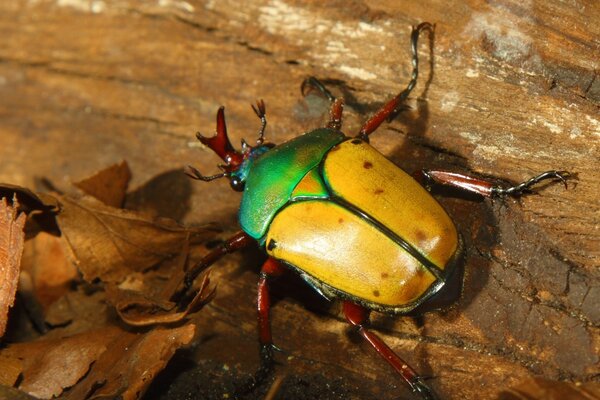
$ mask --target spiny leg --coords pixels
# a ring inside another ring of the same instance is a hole
[[[349,301],[344,301],[343,306],[343,310],[346,318],[350,324],[357,327],[360,334],[376,351],[379,355],[387,361],[410,387],[414,393],[419,394],[423,400],[436,400],[437,398],[434,393],[423,381],[421,376],[401,358],[374,333],[368,330],[365,326],[369,320],[369,310],[361,306]]]
[[[331,102],[330,110],[329,114],[330,118],[326,128],[341,130],[342,124],[342,117],[344,104],[343,99],[335,97],[325,86],[325,85],[316,78],[311,76],[303,81],[301,88],[301,92],[303,96],[307,95],[311,88],[317,90]]]
[[[566,171],[547,171],[537,175],[517,185],[506,187],[501,186],[489,180],[485,179],[452,172],[437,170],[422,170],[414,174],[415,178],[425,185],[436,184],[457,188],[466,192],[478,194],[485,197],[520,196],[534,185],[545,180],[550,180],[561,181],[567,189],[567,181],[572,175]]]
[[[330,119],[327,125],[327,128],[337,130],[341,130],[342,126],[342,118],[344,103],[342,98],[336,98],[332,104],[330,110]]]
[[[361,139],[368,142],[368,136],[378,128],[384,121],[388,120],[398,112],[401,108],[403,103],[416,85],[418,76],[418,55],[417,46],[420,33],[424,30],[433,30],[433,25],[427,22],[424,22],[413,28],[411,35],[412,64],[413,68],[411,79],[406,88],[381,108],[371,117],[367,120],[360,130],[357,136]]]
[[[260,366],[255,375],[244,386],[241,391],[242,393],[250,391],[267,378],[273,367],[273,350],[277,349],[272,342],[272,335],[269,315],[271,302],[269,291],[269,282],[270,278],[278,276],[285,272],[285,268],[280,262],[270,256],[262,266],[258,283],[257,306],[257,315],[258,319]]]

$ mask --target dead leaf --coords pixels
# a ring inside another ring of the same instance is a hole
[[[39,351],[36,356],[29,360],[29,366],[22,371],[23,378],[18,388],[38,398],[47,399],[60,395],[64,389],[74,385],[88,372],[90,365],[98,359],[107,349],[107,345],[122,333],[116,326],[102,329],[93,330],[66,338],[46,341],[39,341],[35,343]],[[33,343],[25,343],[10,347],[14,354],[23,354],[18,347],[29,346]]]
[[[541,378],[532,378],[514,387],[499,394],[498,400],[562,400],[566,399],[573,400],[585,400],[600,399],[600,383],[596,382],[588,382],[581,384],[576,384],[568,382],[554,381]]]
[[[187,304],[179,305],[176,303],[158,298],[149,298],[142,293],[119,289],[114,286],[108,286],[106,290],[108,300],[115,305],[117,312],[123,321],[132,326],[146,326],[158,324],[166,324],[180,321],[187,316],[190,312],[197,311],[200,306],[207,303],[212,297],[215,291],[208,289],[209,281],[208,274],[205,274],[199,289],[195,295]]]
[[[37,194],[26,188],[9,184],[0,184],[0,198],[4,197],[11,200],[15,195],[18,202],[19,210],[27,214],[26,233],[26,238],[34,237],[40,231],[45,231],[53,234],[58,235],[59,231],[54,217],[58,207],[56,199],[51,196],[44,194]]]
[[[36,398],[14,388],[5,386],[0,384],[0,400],[37,400]]]
[[[90,372],[86,377],[64,396],[65,400],[115,399],[120,396],[123,400],[135,400],[141,397],[158,372],[162,370],[177,349],[191,342],[195,335],[195,325],[189,324],[176,328],[157,328],[145,334],[138,334],[123,332],[110,344],[107,349],[94,364]]]
[[[23,367],[22,363],[20,360],[13,357],[9,357],[3,354],[0,354],[0,385],[13,386],[18,379],[22,371]]]
[[[194,236],[207,236],[209,231],[191,231],[180,226],[170,219],[150,219],[135,212],[109,207],[90,197],[75,199],[68,196],[56,196],[60,203],[60,211],[57,217],[58,224],[71,250],[75,261],[86,280],[91,281],[98,278],[105,282],[121,282],[129,273],[144,271],[164,260],[170,258],[179,253],[184,242],[190,233]]]
[[[123,321],[132,326],[148,326],[163,323],[172,323],[180,321],[190,313],[198,310],[200,306],[210,301],[215,291],[208,289],[209,281],[208,273],[205,274],[194,296],[180,296],[177,302],[172,301],[183,280],[187,266],[189,251],[189,241],[186,240],[180,255],[169,265],[164,265],[140,277],[130,275],[127,280],[118,285],[105,285],[107,300],[114,305],[117,312]],[[164,273],[168,274],[163,277]]]
[[[4,335],[8,318],[9,308],[13,305],[18,283],[24,239],[24,228],[26,215],[22,213],[18,215],[17,212],[18,205],[15,197],[13,201],[13,205],[8,205],[6,198],[0,199],[0,338]]]
[[[111,308],[107,305],[105,293],[101,290],[91,291],[92,288],[84,286],[79,286],[77,290],[69,292],[51,305],[46,312],[45,321],[53,328],[44,336],[47,338],[56,338],[69,336],[90,330],[101,328],[112,323],[114,319],[114,315]]]
[[[35,297],[43,309],[47,309],[51,304],[69,291],[70,291],[72,282],[77,279],[78,275],[77,269],[67,257],[64,244],[62,239],[44,232],[40,232],[36,237],[26,242],[22,260],[22,271],[27,271],[31,277]]]
[[[74,185],[82,190],[86,193],[101,201],[106,205],[118,208],[122,207],[128,185],[131,178],[131,172],[127,163],[123,161],[119,164],[115,164],[98,172],[92,176],[83,180],[74,183]]]

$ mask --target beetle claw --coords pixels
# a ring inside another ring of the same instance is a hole
[[[425,384],[422,377],[418,377],[411,383],[411,387],[414,393],[418,393],[423,400],[438,400],[438,398],[430,387]]]
[[[567,179],[577,178],[575,175],[567,171],[562,171],[550,170],[533,177],[528,180],[517,185],[506,188],[503,188],[499,186],[495,186],[491,188],[492,194],[494,196],[502,196],[509,195],[518,196],[531,190],[531,187],[540,182],[546,180],[559,180],[565,185],[565,189],[568,189]]]
[[[273,350],[282,351],[272,344],[261,344],[260,349],[260,358],[261,360],[259,368],[251,378],[236,391],[238,395],[242,395],[251,392],[264,382],[274,369]]]

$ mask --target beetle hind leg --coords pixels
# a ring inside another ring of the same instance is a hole
[[[374,333],[368,330],[365,326],[368,322],[369,318],[369,310],[361,306],[349,301],[344,301],[343,306],[343,310],[346,318],[349,323],[358,328],[360,335],[376,350],[379,355],[387,361],[410,387],[414,393],[418,393],[423,400],[436,400],[437,397],[432,390],[426,384],[421,376],[401,358],[378,336]]]

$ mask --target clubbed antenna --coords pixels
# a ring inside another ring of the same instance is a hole
[[[258,145],[262,145],[264,141],[264,132],[267,124],[266,115],[266,109],[264,101],[262,99],[257,101],[256,106],[252,105],[251,106],[253,110],[258,117],[261,121],[261,128],[260,126],[257,142]]]
[[[217,116],[217,120],[216,135],[212,137],[205,137],[198,132],[196,135],[199,141],[210,148],[227,163],[222,167],[227,173],[237,169],[243,160],[243,155],[235,150],[228,138],[223,106],[221,106],[218,111]]]

